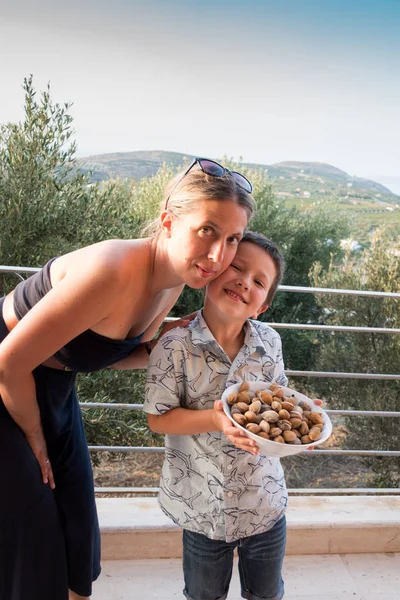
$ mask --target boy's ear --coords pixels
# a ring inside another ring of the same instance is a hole
[[[252,316],[253,319],[257,319],[259,315],[267,310],[268,310],[269,306],[268,304],[263,304],[258,310],[254,316]]]

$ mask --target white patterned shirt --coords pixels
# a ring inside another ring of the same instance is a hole
[[[201,533],[212,539],[231,541],[267,531],[284,515],[287,503],[287,493],[282,466],[278,457],[255,456],[234,446],[220,431],[191,435],[165,435],[165,457],[160,484],[159,502],[163,512],[182,528]],[[178,407],[194,410],[210,409],[228,386],[238,382],[261,380],[286,385],[280,335],[263,322],[250,320],[246,322],[244,344],[232,363],[211,333],[201,313],[185,328],[176,328],[163,336],[151,354],[147,377],[144,412],[159,415]]]

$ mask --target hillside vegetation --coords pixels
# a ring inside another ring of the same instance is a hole
[[[363,246],[369,244],[372,233],[378,228],[384,226],[392,230],[393,235],[400,235],[400,198],[382,185],[373,181],[353,176],[329,164],[314,162],[287,161],[268,165],[262,165],[250,163],[243,163],[243,167],[259,171],[268,177],[276,196],[282,198],[286,207],[306,211],[318,203],[325,202],[337,205],[339,210],[344,212],[349,224],[351,238]],[[164,163],[176,170],[193,158],[180,153],[159,151],[138,151],[134,152],[104,154],[80,159],[77,164],[89,174],[92,181],[99,181],[116,178],[139,180],[144,177],[153,177]]]

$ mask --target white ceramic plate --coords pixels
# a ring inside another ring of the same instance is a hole
[[[324,427],[321,438],[317,441],[308,444],[296,445],[276,442],[264,439],[255,434],[250,432],[237,423],[232,417],[230,413],[230,407],[227,401],[228,396],[234,392],[238,392],[240,387],[241,383],[237,383],[227,388],[222,395],[223,407],[225,413],[235,426],[245,432],[247,436],[254,440],[259,448],[262,455],[269,456],[281,457],[298,454],[310,448],[324,443],[330,436],[332,432],[332,424],[327,414],[321,407],[316,405],[311,399],[291,388],[280,386],[287,397],[293,396],[299,401],[303,400],[310,404],[313,411],[322,413],[324,418]],[[269,389],[270,383],[256,381],[254,382],[248,382],[251,391],[255,392],[263,390]]]

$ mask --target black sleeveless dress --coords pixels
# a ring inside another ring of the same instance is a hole
[[[56,485],[54,490],[42,483],[40,468],[21,430],[10,416],[0,398],[0,600],[68,600],[68,588],[81,596],[91,596],[92,582],[100,575],[100,536],[94,496],[93,475],[75,385],[76,373],[92,371],[107,367],[127,357],[134,347],[139,344],[142,336],[128,340],[114,340],[88,330],[71,341],[54,356],[71,370],[66,371],[40,366],[33,371],[43,427]],[[23,318],[27,311],[50,290],[50,261],[41,271],[15,287],[14,308],[18,318]],[[0,302],[0,342],[9,334],[2,316],[3,298]]]

